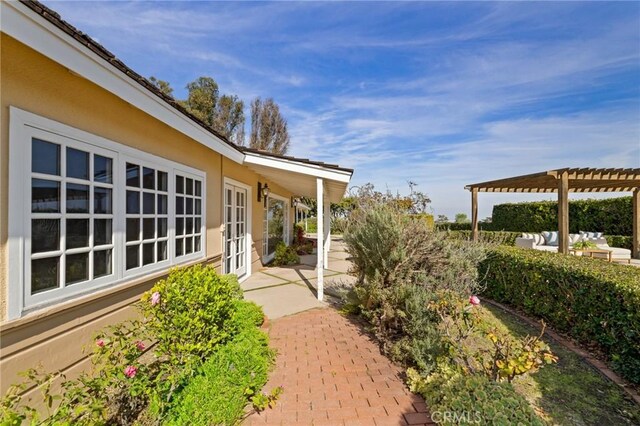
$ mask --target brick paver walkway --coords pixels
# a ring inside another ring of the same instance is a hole
[[[272,321],[270,332],[272,346],[278,350],[276,366],[265,389],[266,392],[279,385],[285,388],[275,408],[247,417],[245,424],[274,425],[419,425],[432,424],[423,399],[409,392],[398,375],[401,371],[381,354],[376,344],[362,331],[361,327],[331,308],[315,309]]]

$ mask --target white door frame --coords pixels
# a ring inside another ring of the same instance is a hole
[[[247,191],[247,196],[245,210],[246,218],[245,255],[246,273],[241,277],[239,277],[239,281],[242,282],[252,275],[252,249],[253,245],[252,232],[252,223],[253,221],[252,206],[253,199],[252,194],[252,187],[249,185],[231,178],[225,176],[223,177],[221,206],[222,210],[222,217],[223,230],[227,226],[224,222],[225,216],[225,188],[227,184],[239,187]],[[224,273],[228,273],[225,269],[225,242],[226,236],[223,234],[221,243],[222,249],[222,266]]]

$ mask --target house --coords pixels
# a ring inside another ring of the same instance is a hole
[[[36,2],[1,2],[0,7],[1,22],[0,245],[0,391],[4,393],[10,384],[19,380],[17,373],[40,363],[46,372],[60,370],[72,374],[88,364],[81,351],[98,329],[136,314],[130,305],[175,265],[212,264],[222,273],[234,273],[244,280],[272,258],[276,242],[290,240],[295,212],[292,200],[303,195],[318,199],[318,236],[319,297],[322,298],[322,273],[329,244],[328,205],[341,199],[354,171],[333,165],[237,147],[193,117],[90,38],[62,20],[55,12]]]

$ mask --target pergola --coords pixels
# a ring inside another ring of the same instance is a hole
[[[472,233],[474,242],[478,240],[478,192],[548,193],[557,192],[558,196],[558,218],[559,252],[567,255],[569,248],[569,222],[568,193],[573,192],[579,193],[602,192],[632,192],[633,214],[633,256],[637,258],[640,254],[640,168],[564,168],[532,174],[467,185],[465,189],[471,191],[472,199]]]

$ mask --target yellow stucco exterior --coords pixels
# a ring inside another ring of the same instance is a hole
[[[75,298],[29,314],[19,319],[8,321],[7,297],[8,269],[22,266],[8,264],[8,180],[10,167],[27,167],[23,165],[9,164],[9,107],[13,106],[29,112],[172,161],[206,172],[206,260],[221,269],[223,205],[223,178],[228,177],[252,187],[254,199],[258,181],[267,182],[273,193],[288,198],[293,195],[276,184],[268,181],[243,166],[207,148],[160,121],[3,33],[1,40],[0,100],[1,106],[0,159],[0,325],[0,392],[4,393],[8,386],[18,379],[17,373],[41,362],[46,371],[78,369],[84,358],[82,347],[90,342],[92,334],[107,324],[121,320],[135,314],[130,306],[156,280],[165,275],[163,271],[116,286],[100,293]],[[252,224],[252,270],[257,271],[261,266],[264,205],[253,199],[250,217]]]

